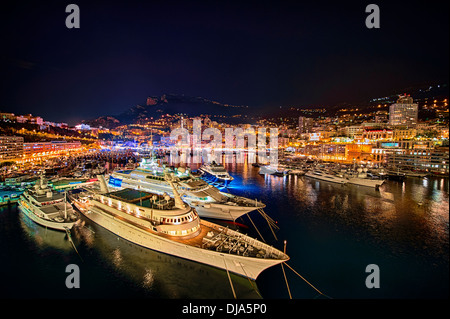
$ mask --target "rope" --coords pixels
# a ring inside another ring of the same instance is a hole
[[[285,280],[289,295],[290,299],[292,299],[292,297],[289,286],[286,276],[285,271],[283,265],[283,263],[281,263],[281,265],[283,273]]]
[[[270,229],[276,240],[278,240],[273,229],[272,228],[271,223],[268,218],[269,218],[262,209],[258,209],[258,211],[266,220],[268,224]]]
[[[247,214],[248,217],[252,224],[255,228],[262,240],[266,243],[266,242],[256,226],[253,222],[252,219],[251,219],[249,214]]]
[[[64,228],[67,234],[68,238],[72,245],[72,246],[82,261],[83,261],[83,260],[77,250],[75,245],[72,240],[69,228],[65,227]]]
[[[273,219],[266,213],[264,211],[262,208],[259,208],[258,210],[269,223],[270,221],[270,223],[274,228],[279,229],[280,229],[279,227]]]
[[[226,260],[224,258],[224,262],[226,270],[230,284],[231,288],[233,293],[234,299],[237,299],[236,295],[232,282],[228,269],[226,264]]]
[[[324,294],[315,287],[303,277],[290,266],[286,263],[284,261],[284,264],[288,267],[297,275],[302,279],[315,290],[320,294],[330,299],[332,299],[332,298]]]

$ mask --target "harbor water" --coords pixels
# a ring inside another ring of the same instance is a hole
[[[284,268],[292,299],[313,299],[331,297],[337,299],[448,298],[449,268],[449,179],[439,177],[419,178],[407,178],[404,182],[386,181],[379,191],[356,185],[339,185],[302,176],[288,176],[259,175],[259,168],[244,164],[227,164],[226,168],[234,178],[228,189],[222,189],[234,194],[260,200],[266,204],[265,212],[276,221],[280,229],[275,231],[276,239],[261,213],[255,211],[237,220],[236,224],[221,222],[226,226],[236,228],[245,233],[263,240],[282,251],[286,240],[286,251],[290,258],[287,264],[301,275],[303,279],[286,266]],[[0,298],[177,298],[234,298],[226,271],[146,249],[127,241],[84,219],[84,226],[75,226],[70,232],[76,251],[65,233],[46,229],[32,222],[18,210],[17,204],[0,206],[0,272],[3,277],[0,283]],[[237,299],[251,298],[288,299],[289,295],[282,269],[279,265],[265,270],[255,282],[234,274],[230,276]],[[74,263],[80,268],[80,289],[68,289],[65,284],[68,274],[66,266]],[[379,288],[367,288],[365,279],[372,274],[366,271],[367,265],[377,265],[379,270]],[[323,295],[309,285],[305,280],[316,287]]]

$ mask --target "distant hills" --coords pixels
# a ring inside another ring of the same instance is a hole
[[[400,94],[410,94],[420,105],[428,99],[448,97],[449,88],[447,83],[445,84],[405,88],[401,90],[394,90],[383,97],[379,97],[373,98],[357,105],[345,103],[341,103],[334,105],[326,106],[323,112],[318,109],[314,112],[314,107],[288,106],[279,106],[269,110],[264,111],[257,107],[240,106],[227,104],[211,100],[201,97],[194,97],[176,94],[164,94],[160,96],[151,96],[141,103],[135,106],[129,108],[120,114],[114,115],[109,114],[95,119],[82,121],[94,127],[101,127],[114,128],[120,125],[145,122],[152,119],[159,119],[162,115],[167,114],[173,115],[178,114],[182,114],[188,117],[193,117],[203,115],[210,115],[212,120],[233,124],[244,123],[252,123],[251,118],[261,117],[270,118],[283,118],[303,116],[311,117],[324,116],[332,116],[340,109],[354,106],[358,106],[361,112],[371,112],[375,106],[395,103]],[[219,120],[215,116],[221,116]]]
[[[103,116],[96,119],[83,121],[88,124],[94,127],[99,127],[99,126],[112,128],[125,124],[137,123],[148,120],[161,118],[162,115],[167,114],[173,115],[176,114],[184,114],[189,117],[193,117],[203,115],[209,115],[214,116],[221,115],[229,118],[232,122],[236,122],[244,114],[250,113],[248,106],[239,106],[226,104],[200,97],[192,97],[183,95],[171,94],[164,94],[161,96],[154,96],[148,97],[144,103],[131,107],[120,114]]]

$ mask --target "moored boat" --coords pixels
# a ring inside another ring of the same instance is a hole
[[[161,252],[217,267],[255,280],[261,272],[270,267],[288,260],[288,256],[277,249],[241,233],[207,221],[201,220],[195,209],[184,203],[173,184],[173,176],[169,183],[173,186],[174,197],[130,189],[123,189],[109,192],[105,182],[99,190],[91,187],[84,187],[85,191],[71,194],[71,198],[76,208],[89,219],[117,235],[138,245]]]
[[[214,161],[210,162],[212,163],[202,165],[199,169],[204,174],[203,177],[208,181],[210,181],[214,183],[218,183],[222,184],[226,186],[234,179],[227,171],[224,166],[223,166],[219,164]]]
[[[316,179],[331,182],[340,184],[344,184],[348,183],[348,180],[344,178],[339,177],[335,175],[327,173],[327,172],[315,169],[315,170],[308,171],[305,175],[306,176]]]
[[[110,176],[108,186],[116,189],[131,188],[159,194],[167,194],[173,197],[173,189],[166,180],[164,176],[167,173],[173,173],[174,177],[173,183],[183,200],[196,209],[196,210],[201,217],[229,220],[235,220],[241,216],[255,210],[265,207],[265,204],[255,200],[219,191],[215,186],[209,184],[200,178],[192,175],[189,169],[181,168],[176,168],[172,169],[164,166],[157,163],[155,159],[147,159],[143,158],[139,167],[133,170],[125,170],[113,172]]]
[[[43,175],[40,175],[40,182],[35,184],[33,187],[26,190],[21,194],[18,202],[20,210],[29,218],[36,223],[49,228],[62,231],[72,228],[74,224],[79,218],[78,214],[73,209],[72,205],[68,202],[67,203],[66,193],[60,193],[52,189],[48,184]]]
[[[362,169],[363,168],[359,168],[355,171],[350,171],[343,173],[343,177],[347,179],[349,184],[364,186],[368,187],[379,188],[384,182],[385,181],[380,178],[372,178],[367,174],[368,170],[366,168]]]

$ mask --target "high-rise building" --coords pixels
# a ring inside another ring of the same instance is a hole
[[[413,102],[413,98],[408,95],[401,95],[397,101],[397,103],[390,105],[389,116],[389,124],[395,126],[402,126],[413,127],[417,124],[418,118],[418,104]]]
[[[312,131],[313,123],[313,119],[311,118],[303,117],[299,117],[299,120],[298,131],[300,134],[313,132]]]
[[[23,147],[24,141],[23,137],[15,136],[0,136],[0,162],[8,160],[14,160],[22,158],[23,154]]]

